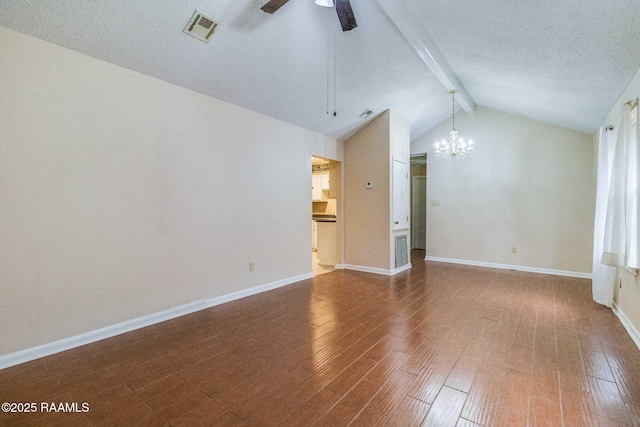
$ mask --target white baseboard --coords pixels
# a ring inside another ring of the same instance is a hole
[[[487,262],[463,260],[428,256],[424,260],[430,261],[459,264],[492,268],[503,269],[507,269],[527,272],[547,274],[570,277],[585,278],[589,279],[592,277],[591,273],[578,272],[540,268],[514,265],[491,263]]]
[[[197,301],[186,304],[166,310],[99,329],[39,346],[0,356],[0,370],[6,368],[98,341],[158,323],[179,317],[229,302],[312,278],[312,272],[281,280],[210,299]]]
[[[392,276],[404,271],[406,271],[412,268],[412,267],[411,263],[409,263],[405,265],[391,270],[391,274]]]
[[[600,299],[594,297],[594,301],[599,304],[606,306],[610,308],[613,308],[611,304],[608,302],[604,300],[600,300]]]
[[[411,264],[405,265],[392,270],[390,269],[385,269],[372,267],[355,265],[347,264],[343,264],[341,268],[345,269],[364,272],[383,275],[392,276],[399,273],[407,270],[411,268]]]
[[[640,333],[638,330],[620,308],[616,302],[614,302],[612,309],[615,314],[616,314],[627,331],[638,348],[640,349]]]

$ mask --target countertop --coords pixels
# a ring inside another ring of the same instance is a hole
[[[318,222],[336,222],[336,216],[334,215],[320,214],[312,214],[312,219]]]

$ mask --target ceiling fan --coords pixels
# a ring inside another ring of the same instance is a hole
[[[335,0],[335,6],[343,31],[349,31],[357,27],[357,23],[349,0]],[[273,14],[290,0],[270,0],[261,8],[265,13]],[[323,6],[330,7],[334,7],[334,0],[316,0],[316,4]]]

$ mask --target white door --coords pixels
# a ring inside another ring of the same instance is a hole
[[[409,189],[409,172],[407,163],[394,159],[393,162],[392,181],[393,189],[392,199],[393,207],[393,219],[392,230],[398,230],[409,228],[409,212],[410,208]]]
[[[411,241],[412,245],[412,249],[426,249],[426,176],[413,177],[412,184],[412,215],[411,219],[412,237]]]

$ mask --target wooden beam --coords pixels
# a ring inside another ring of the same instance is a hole
[[[457,90],[456,100],[463,109],[468,113],[473,114],[476,106],[471,97],[467,94],[459,80],[442,54],[431,36],[404,0],[376,0],[382,9],[407,40],[438,79],[448,91]]]

